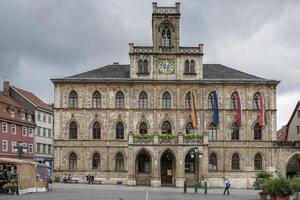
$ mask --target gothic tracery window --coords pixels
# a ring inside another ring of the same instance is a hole
[[[211,109],[213,108],[214,103],[216,100],[214,95],[213,92],[210,92],[208,96],[208,108]]]
[[[237,92],[233,92],[231,95],[231,109],[232,109],[236,110],[237,108]]]
[[[231,127],[231,139],[234,140],[239,140],[239,126],[235,123],[233,123]]]
[[[99,122],[95,122],[93,125],[93,139],[101,139],[101,128]]]
[[[119,108],[124,108],[125,104],[125,99],[124,95],[122,91],[118,91],[116,95],[116,107]]]
[[[218,168],[217,161],[217,157],[215,153],[211,153],[213,154],[210,154],[209,159],[209,170],[213,171],[211,170],[217,170]]]
[[[258,125],[260,124],[258,123],[257,122],[254,126],[254,140],[261,140],[262,138],[262,127]]]
[[[236,152],[235,155],[234,153],[232,157],[231,166],[232,170],[240,170],[240,158],[238,154]]]
[[[147,132],[147,124],[144,122],[142,122],[139,126],[139,134],[147,134],[148,130]]]
[[[169,26],[165,26],[162,31],[162,46],[166,47],[170,47],[171,45],[171,33],[169,28],[167,27]]]
[[[212,122],[209,126],[208,131],[208,139],[211,140],[217,140],[217,128],[215,124],[213,123]]]
[[[72,139],[77,139],[78,135],[78,132],[77,125],[74,121],[70,123],[69,128],[69,138]]]
[[[262,170],[262,158],[260,154],[259,153],[255,155],[254,160],[254,169],[257,170]]]
[[[185,97],[185,108],[187,109],[191,109],[192,107],[192,101],[191,92],[188,92]]]
[[[171,109],[171,97],[170,93],[166,91],[166,92],[163,93],[162,100],[162,108],[165,109]]]
[[[116,139],[124,139],[124,126],[122,122],[118,122],[116,126]]]
[[[101,106],[101,95],[99,91],[95,91],[93,94],[92,104],[93,108],[100,108]]]
[[[144,91],[142,91],[139,95],[139,108],[147,108],[148,106],[148,100],[147,93]]]
[[[256,92],[253,98],[254,109],[260,109],[261,105],[260,97],[260,93],[258,92]]]
[[[72,108],[77,108],[78,106],[78,96],[76,91],[72,90],[69,95],[69,107]]]
[[[101,164],[100,155],[97,153],[95,153],[92,158],[92,169],[100,169],[100,162]]]
[[[76,170],[77,168],[77,155],[75,153],[71,153],[69,156],[69,169],[72,170]]]
[[[119,152],[116,156],[116,168],[115,166],[116,171],[123,171],[124,169],[124,156],[120,153]]]
[[[172,132],[172,127],[170,122],[169,121],[165,121],[162,125],[162,134],[171,134]]]

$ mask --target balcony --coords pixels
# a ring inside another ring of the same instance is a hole
[[[203,134],[188,134],[190,135],[182,134],[154,134],[147,134],[143,135],[137,134],[131,134],[133,133],[129,134],[129,144],[136,145],[161,145],[165,144],[178,145],[192,145],[207,144],[208,139],[207,134],[201,135]]]

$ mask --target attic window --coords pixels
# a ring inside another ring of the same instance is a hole
[[[15,108],[14,110],[13,108],[9,110],[10,117],[13,118],[15,117]]]
[[[31,114],[28,114],[27,117],[28,121],[31,122],[32,118]]]
[[[21,112],[21,120],[25,120],[25,113],[23,112]]]

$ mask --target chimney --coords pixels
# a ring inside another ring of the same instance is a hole
[[[7,96],[9,96],[9,90],[10,84],[9,86],[9,81],[4,81],[3,84],[3,94]]]

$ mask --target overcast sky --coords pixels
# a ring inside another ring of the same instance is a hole
[[[133,42],[137,45],[151,45],[151,22],[152,4],[151,0],[26,0],[0,0],[0,70],[1,80],[5,76],[12,84],[33,92],[47,102],[53,102],[53,85],[49,79],[68,76],[116,62],[128,64],[128,43]],[[204,63],[220,63],[264,78],[282,80],[278,87],[277,105],[278,111],[278,129],[287,122],[300,96],[300,1],[296,0],[292,1],[234,0],[182,0],[181,5],[181,45],[196,46],[200,43],[204,43]],[[158,6],[174,6],[175,0],[158,0]]]

